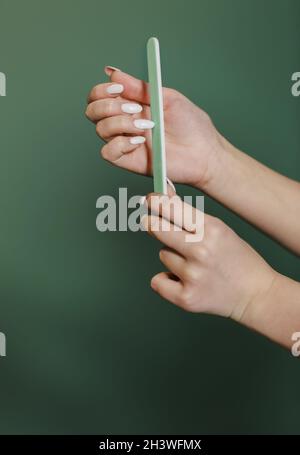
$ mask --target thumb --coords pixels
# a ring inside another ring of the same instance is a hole
[[[109,76],[112,82],[120,83],[124,85],[124,90],[121,95],[126,98],[139,102],[143,104],[150,104],[150,99],[149,84],[142,80],[136,78],[116,68],[109,66],[105,66],[104,70],[107,76]]]

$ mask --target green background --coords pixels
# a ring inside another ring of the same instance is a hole
[[[162,268],[158,258],[159,244],[142,232],[99,233],[95,226],[97,198],[102,194],[117,195],[119,187],[128,187],[129,195],[145,194],[152,189],[152,180],[114,168],[99,158],[101,143],[84,115],[86,95],[92,86],[107,79],[102,71],[105,64],[114,65],[141,78],[147,77],[145,44],[152,34],[160,39],[164,84],[178,89],[210,113],[221,132],[236,145],[272,168],[299,180],[300,159],[299,100],[290,94],[292,72],[300,71],[300,2],[296,0],[184,0],[76,1],[0,0],[0,70],[7,75],[7,97],[0,99],[0,196],[1,218],[0,255],[0,330],[7,335],[7,358],[0,358],[0,433],[214,433],[299,433],[299,362],[288,352],[231,321],[206,315],[188,314],[162,300],[149,287],[150,278]],[[206,211],[220,217],[246,239],[279,271],[300,281],[299,260],[262,234],[206,197]],[[180,194],[196,194],[192,189],[178,187]]]

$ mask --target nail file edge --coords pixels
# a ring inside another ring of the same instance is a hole
[[[161,75],[160,52],[158,39],[154,37],[150,37],[147,43],[147,49],[148,71],[150,91],[150,103],[151,117],[155,124],[155,125],[152,131],[152,150],[153,168],[154,192],[167,194],[166,156],[165,151],[165,142],[164,125],[163,106],[162,83]]]

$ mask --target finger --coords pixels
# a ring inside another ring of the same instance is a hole
[[[96,122],[107,117],[119,115],[124,113],[129,114],[135,114],[139,113],[143,110],[143,106],[141,104],[129,102],[128,100],[122,99],[106,99],[97,100],[90,103],[87,107],[86,111],[86,115],[91,121]]]
[[[145,136],[136,136],[132,137],[122,136],[118,136],[113,138],[110,142],[104,145],[101,150],[101,154],[104,159],[110,162],[114,162],[120,158],[125,154],[130,153],[146,141]]]
[[[87,98],[87,102],[89,103],[98,100],[108,98],[113,98],[122,94],[123,96],[124,88],[123,84],[118,83],[106,82],[108,83],[103,83],[99,84],[92,88]]]
[[[125,134],[130,134],[139,135],[146,130],[153,128],[154,124],[151,120],[145,119],[134,119],[129,115],[119,115],[101,120],[97,123],[96,131],[99,136],[105,140],[109,139],[110,137]]]
[[[159,255],[161,262],[165,265],[168,270],[181,279],[183,279],[184,271],[184,267],[186,263],[185,259],[175,251],[167,248],[163,248],[160,252]]]
[[[168,195],[164,195],[156,193],[150,193],[146,198],[147,205],[151,214],[159,215],[191,233],[198,233],[203,229],[204,219],[204,213],[193,207],[193,206],[182,201],[180,197],[168,189]]]
[[[157,216],[151,215],[144,215],[141,220],[142,227],[151,235],[153,236],[170,248],[178,252],[183,256],[186,257],[188,250],[189,245],[185,241],[185,231],[171,223],[163,218]]]
[[[153,277],[151,281],[151,285],[152,289],[156,292],[162,297],[177,305],[178,305],[178,299],[182,291],[183,287],[182,282],[175,280],[172,274],[167,272],[161,272]]]
[[[122,84],[124,87],[124,91],[123,95],[127,98],[144,104],[150,104],[150,99],[149,84],[142,80],[134,77],[120,70],[116,71],[113,71],[110,76],[112,82]]]
[[[117,68],[105,66],[105,73],[110,77],[111,81],[124,85],[124,96],[129,99],[133,100],[140,103],[150,105],[150,94],[149,83],[134,77],[124,72]],[[163,100],[164,109],[165,108],[176,99],[178,98],[179,92],[171,88],[165,87],[162,88]]]
[[[101,153],[104,159],[108,161],[112,164],[135,173],[150,175],[151,173],[151,169],[149,165],[149,150],[145,143],[150,140],[144,136],[135,136],[131,137],[125,136],[117,136],[102,147]],[[127,141],[136,140],[141,143],[136,145],[134,149],[126,151],[127,149]],[[146,139],[143,144],[142,141],[142,137]]]

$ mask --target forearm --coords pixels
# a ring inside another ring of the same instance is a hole
[[[275,278],[268,292],[264,295],[258,295],[247,307],[238,322],[262,334],[270,339],[287,348],[290,349],[295,342],[292,339],[292,335],[296,332],[300,332],[300,283],[286,277],[278,273],[275,273]]]
[[[222,138],[224,153],[219,154],[219,158],[214,175],[208,182],[204,190],[208,194],[259,228],[296,253],[300,255],[300,184],[270,169],[234,147]]]

